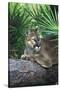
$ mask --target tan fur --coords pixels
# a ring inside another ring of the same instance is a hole
[[[23,59],[34,61],[41,65],[42,66],[47,68],[53,65],[53,64],[57,64],[58,62],[57,58],[58,60],[58,50],[57,52],[58,48],[55,48],[54,42],[50,40],[48,40],[42,39],[41,42],[41,48],[39,52],[38,53],[34,53],[33,50],[33,45],[35,44],[33,38],[34,37],[36,37],[36,32],[32,31],[34,32],[31,32],[31,35],[28,35],[25,40],[26,45],[27,49],[26,48],[24,52],[24,54],[20,57]],[[33,53],[26,53],[26,52],[28,48],[30,52],[31,49],[31,51]],[[31,47],[32,49],[29,48]],[[55,42],[57,42],[56,40]]]

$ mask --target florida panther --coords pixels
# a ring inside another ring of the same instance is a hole
[[[46,68],[47,68],[53,65],[53,64],[57,64],[58,60],[57,59],[57,48],[54,48],[54,45],[51,45],[51,41],[50,43],[45,39],[41,39],[38,34],[36,30],[29,30],[26,36],[25,41],[26,47],[24,51],[24,53],[25,54],[21,55],[21,59],[29,60],[37,62],[37,63]]]

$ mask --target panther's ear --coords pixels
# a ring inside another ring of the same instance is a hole
[[[38,26],[35,27],[35,32],[38,33],[39,29],[38,31]]]
[[[26,36],[27,36],[31,34],[31,30],[27,30],[29,31],[26,31]]]
[[[38,29],[35,29],[35,33],[38,34],[40,33]]]

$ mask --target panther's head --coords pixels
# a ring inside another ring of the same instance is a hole
[[[30,48],[35,52],[39,52],[41,47],[41,40],[37,32],[38,31],[31,30],[33,31],[28,31],[27,35],[26,36],[26,45]]]

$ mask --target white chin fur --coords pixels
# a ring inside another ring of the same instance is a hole
[[[35,47],[36,52],[40,51],[40,48],[42,47]]]

